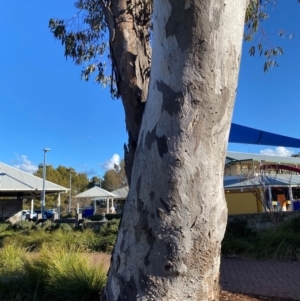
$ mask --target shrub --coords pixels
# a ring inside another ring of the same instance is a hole
[[[71,225],[66,223],[59,223],[57,228],[64,231],[72,231],[73,229]]]
[[[250,255],[254,247],[253,244],[252,244],[246,240],[241,239],[237,239],[232,236],[227,236],[223,239],[222,244],[222,254],[225,255],[243,255],[245,256]]]
[[[57,228],[57,224],[56,224],[50,220],[46,220],[45,222],[41,223],[41,228],[45,231],[51,231]]]
[[[280,230],[288,232],[292,232],[299,233],[300,231],[300,216],[297,216],[286,222],[280,227]]]
[[[0,223],[0,233],[4,232],[10,229],[11,228],[11,224],[9,223]]]
[[[117,235],[119,229],[119,225],[120,221],[118,220],[112,220],[105,223],[105,224],[101,226],[100,230],[100,234],[106,236],[113,234],[113,235]]]
[[[252,256],[259,259],[289,260],[296,260],[300,259],[300,238],[299,234],[292,231],[289,232],[282,229],[278,229],[277,231],[273,230],[264,231],[258,235],[258,238],[252,253]]]
[[[22,273],[24,265],[24,261],[26,258],[26,249],[16,243],[12,243],[6,245],[0,249],[0,275],[2,279],[7,279],[5,278],[10,277],[18,275]]]
[[[122,215],[123,214],[106,214],[105,216],[107,220],[120,219],[121,219]]]
[[[13,234],[15,235],[8,236],[4,238],[2,243],[4,246],[9,244],[13,244],[16,242],[21,246],[25,248],[30,251],[37,251],[41,248],[44,243],[50,242],[54,239],[53,238],[50,234],[46,232],[41,229],[36,229],[38,230],[27,231],[17,232]]]
[[[101,221],[105,215],[101,214],[99,215],[93,215],[88,217],[89,220],[92,221]]]
[[[11,226],[12,229],[17,231],[28,230],[34,229],[36,226],[35,222],[27,220],[23,220],[25,221],[21,221]]]
[[[240,239],[246,239],[252,236],[256,236],[256,232],[250,228],[248,227],[248,223],[246,219],[238,217],[237,217],[233,219],[233,220],[228,222],[226,229],[225,235],[229,235],[235,238]]]

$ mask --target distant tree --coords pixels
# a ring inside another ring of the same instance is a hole
[[[123,159],[118,167],[116,164],[113,169],[109,170],[105,173],[104,178],[102,185],[102,188],[108,190],[108,191],[112,191],[117,189],[128,185],[124,166],[125,164]]]
[[[88,189],[92,188],[96,186],[101,187],[102,185],[103,179],[99,177],[95,176],[93,178],[92,176],[92,180],[91,178],[88,185]]]
[[[72,174],[71,179],[72,191],[72,195],[75,195],[87,189],[89,184],[89,180],[86,173],[77,173],[72,167],[59,166],[55,169],[50,165],[46,165],[46,180],[47,180],[67,188],[71,187],[70,186],[70,171]],[[57,194],[51,195],[46,195],[46,207],[50,208],[57,206]],[[61,204],[63,211],[67,207],[69,198],[69,194],[62,193],[61,196]],[[43,178],[43,166],[44,165],[40,164],[38,170],[33,175]],[[36,205],[39,204],[38,199],[35,203]]]

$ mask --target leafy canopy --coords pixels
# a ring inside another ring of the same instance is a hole
[[[67,20],[57,19],[50,19],[49,24],[50,30],[56,39],[60,40],[64,48],[64,54],[66,58],[71,58],[76,65],[82,65],[81,77],[87,81],[90,77],[92,73],[96,73],[95,81],[105,86],[110,85],[113,98],[118,96],[117,89],[115,84],[113,66],[111,66],[111,73],[107,69],[107,62],[110,62],[109,47],[109,38],[108,27],[105,18],[104,8],[108,8],[110,3],[104,0],[77,0],[74,4],[78,11],[73,17]],[[283,49],[279,46],[273,45],[263,27],[263,22],[269,18],[268,11],[272,8],[276,7],[277,0],[250,0],[245,19],[245,29],[244,40],[251,43],[249,53],[252,57],[257,53],[265,58],[265,62],[263,68],[266,71],[273,67],[279,66],[276,60],[277,56],[283,55]],[[281,37],[286,37],[285,31],[279,29],[278,34]],[[134,8],[128,7],[128,11]],[[290,39],[294,35],[289,35]],[[300,0],[296,0],[299,4]]]

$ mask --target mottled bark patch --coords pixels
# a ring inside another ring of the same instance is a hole
[[[184,100],[184,96],[182,92],[181,91],[177,92],[176,92],[167,85],[162,81],[158,81],[157,83],[157,87],[158,91],[162,93],[163,97],[163,101],[161,111],[162,113],[164,110],[171,116],[172,116],[179,113],[181,110]]]
[[[166,216],[165,210],[161,209],[163,208],[158,208],[156,211],[157,218],[158,218],[162,220],[164,220]]]
[[[155,194],[152,190],[149,195],[150,199],[153,201]]]
[[[140,267],[139,272],[139,287],[142,291],[146,291],[149,286],[149,278],[144,274],[142,269]]]
[[[149,258],[151,253],[151,252],[153,249],[154,244],[156,239],[154,235],[153,234],[152,228],[151,228],[146,231],[146,238],[148,243],[150,247],[149,246],[149,250],[147,254],[144,259],[144,263],[147,267],[151,262]]]
[[[136,151],[136,155],[137,155],[142,152],[143,152],[143,143],[138,143]],[[144,132],[143,130],[140,134],[140,141],[144,141]]]
[[[139,215],[139,219],[137,224],[135,226],[135,236],[137,244],[140,241],[141,237],[145,235],[149,229],[148,222],[148,217],[149,213],[147,210],[143,210],[144,208],[144,202],[140,199],[138,199],[137,202],[137,210]]]
[[[166,244],[166,260],[164,268],[166,272],[170,275],[177,276],[179,275],[179,271],[177,269],[176,264],[178,249],[176,245],[175,245],[173,241],[167,241]]]
[[[152,131],[148,131],[145,138],[145,144],[148,150],[152,150],[151,149],[153,143],[156,139],[156,125]]]
[[[168,204],[169,203],[164,200],[165,199],[159,198],[161,203],[168,213],[170,212],[170,205]]]
[[[147,266],[152,262],[149,260],[150,252],[151,254],[151,249],[150,249],[144,259],[144,263],[146,267]]]
[[[137,300],[137,288],[136,286],[134,277],[132,276],[129,281],[124,281],[122,278],[123,285],[121,285],[122,290],[121,291],[119,296],[118,301],[121,301],[125,300],[129,301],[133,300]]]
[[[124,229],[124,227],[121,228],[121,229],[123,237],[126,237],[126,235],[128,231],[129,230]],[[120,248],[120,249],[122,253],[124,248],[125,242],[124,238],[121,243]]]
[[[136,187],[137,198],[139,199],[140,197],[141,183],[141,176],[139,176]]]
[[[119,255],[117,255],[116,262],[116,271],[117,273],[120,266],[121,260]]]
[[[193,19],[193,10],[192,3],[190,6],[186,6],[186,1],[168,0],[172,8],[171,14],[167,22],[166,27],[166,37],[175,36],[177,41],[178,45],[182,52],[189,46],[192,39],[192,26],[194,22]],[[183,27],[182,24],[186,24]]]
[[[148,150],[151,150],[152,144],[156,141],[159,154],[161,158],[162,158],[164,154],[168,153],[168,150],[167,137],[164,135],[160,137],[159,138],[156,134],[156,126],[152,131],[148,131],[146,135],[145,142],[145,144]]]
[[[156,137],[157,147],[158,145],[158,151],[161,158],[162,158],[164,154],[168,153],[168,149],[167,138],[164,134],[162,137]]]

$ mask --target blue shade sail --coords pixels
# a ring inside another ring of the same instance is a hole
[[[293,138],[264,131],[251,128],[232,123],[230,132],[229,137],[229,142],[234,143],[256,144],[260,145],[279,146],[289,147],[300,148],[300,139]]]

